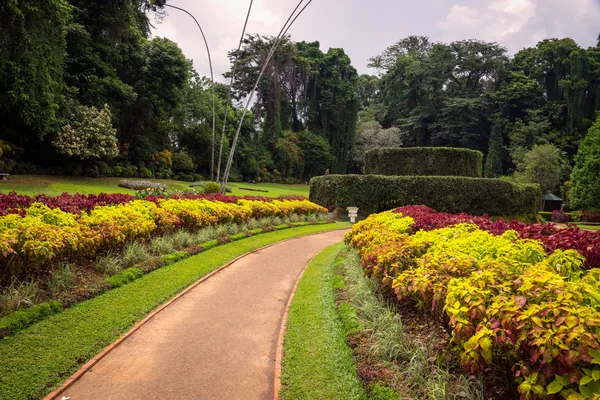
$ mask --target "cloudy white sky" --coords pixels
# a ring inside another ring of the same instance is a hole
[[[600,0],[370,0],[314,0],[289,31],[295,41],[319,41],[324,52],[331,47],[342,47],[348,53],[359,73],[375,73],[366,67],[368,58],[381,52],[388,46],[409,35],[425,35],[436,41],[450,42],[456,40],[474,38],[501,43],[513,54],[523,48],[534,45],[541,39],[553,37],[571,37],[584,47],[595,45],[600,29]],[[187,9],[197,18],[205,32],[211,49],[216,79],[223,80],[221,76],[229,67],[226,51],[236,48],[250,0],[169,0],[169,4]],[[206,51],[197,27],[189,16],[175,9],[167,8],[167,16],[156,25],[155,36],[166,37],[178,43],[187,57],[193,60],[195,68],[201,75],[209,75]],[[255,0],[247,32],[276,35],[299,0]]]

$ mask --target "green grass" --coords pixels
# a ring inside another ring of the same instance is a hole
[[[594,230],[600,230],[600,225],[588,225],[584,223],[580,223],[576,225],[581,229]]]
[[[346,342],[346,326],[340,319],[336,310],[333,286],[339,284],[334,279],[335,259],[343,244],[339,243],[322,252],[311,262],[300,281],[290,307],[284,344],[281,399],[367,399],[366,394],[356,372],[352,352]]]
[[[112,193],[134,193],[131,189],[122,188],[117,185],[122,178],[101,178],[67,177],[36,175],[11,175],[8,181],[0,181],[0,193],[7,193],[14,190],[18,193],[31,196],[41,193],[53,196],[59,195],[65,192],[72,194],[76,193],[87,194]],[[232,195],[262,196],[267,197],[292,196],[303,196],[308,197],[309,191],[309,185],[291,185],[264,183],[260,184],[240,183],[231,183],[227,185],[233,189]],[[190,189],[190,182],[161,179],[148,179],[154,182],[164,183],[176,189],[183,190]],[[268,192],[241,190],[240,187],[268,190]]]
[[[258,248],[287,238],[348,227],[350,224],[334,223],[336,224],[314,225],[269,233],[223,245],[150,273],[133,282],[67,309],[5,339],[0,341],[0,400],[21,399],[42,397],[57,386],[86,362],[153,310],[202,277],[236,257]]]
[[[32,196],[41,193],[54,196],[64,193],[98,194],[103,193],[124,193],[133,194],[133,190],[119,187],[118,184],[122,178],[96,178],[74,177],[35,175],[11,175],[8,181],[0,181],[0,193],[7,193],[14,190],[18,193]],[[164,183],[177,189],[184,189],[189,188],[189,183],[171,180],[157,179],[151,179],[151,181]]]
[[[308,197],[309,193],[309,185],[299,184],[293,185],[270,183],[261,183],[257,184],[243,183],[230,183],[227,185],[233,189],[231,194],[241,196],[245,195],[250,196],[281,197],[279,196],[301,196]],[[263,192],[244,190],[239,188],[249,188],[263,190],[268,190],[268,192]]]

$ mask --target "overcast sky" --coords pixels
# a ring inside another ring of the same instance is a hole
[[[473,38],[501,43],[513,54],[523,48],[533,46],[541,39],[570,37],[584,47],[595,45],[600,29],[600,0],[344,0],[314,0],[289,31],[294,41],[319,41],[324,52],[331,47],[340,47],[345,50],[360,73],[376,73],[366,67],[368,58],[380,53],[388,46],[409,35],[423,35],[442,42]],[[169,0],[169,4],[187,9],[198,19],[207,36],[211,50],[216,79],[223,81],[222,74],[230,68],[226,53],[237,46],[250,0]],[[166,37],[178,43],[186,57],[193,60],[196,71],[202,75],[209,75],[206,51],[197,27],[189,16],[175,9],[167,8],[167,16],[156,24],[155,36]],[[299,0],[255,0],[247,32],[269,35],[276,35]]]

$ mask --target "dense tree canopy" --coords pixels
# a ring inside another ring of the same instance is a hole
[[[486,154],[485,176],[495,177],[516,172],[522,180],[523,174],[543,185],[545,189],[559,191],[558,186],[568,179],[562,167],[558,184],[548,184],[523,166],[537,160],[564,159],[572,167],[579,144],[600,111],[600,47],[582,48],[569,38],[543,40],[534,47],[523,49],[511,58],[499,44],[471,40],[448,43],[434,43],[424,37],[412,36],[401,40],[370,60],[370,65],[379,71],[377,90],[371,88],[371,79],[360,77],[358,94],[363,107],[380,108],[375,117],[381,128],[398,127],[405,146],[452,146],[478,149]]]
[[[440,44],[420,35],[405,37],[368,61],[378,74],[359,76],[343,48],[321,49],[319,42],[294,42],[289,36],[282,39],[254,93],[250,93],[276,38],[251,33],[244,38],[241,49],[229,52],[230,62],[238,61],[233,95],[230,101],[226,84],[215,83],[217,132],[225,129],[223,158],[227,155],[247,97],[255,96],[242,127],[231,173],[233,179],[295,181],[326,173],[360,172],[365,149],[386,146],[450,146],[476,149],[485,153],[485,177],[515,174],[515,178],[541,182],[547,190],[555,190],[569,178],[564,172],[574,165],[573,188],[584,175],[583,156],[574,157],[600,109],[600,47],[583,48],[569,38],[546,39],[511,56],[500,44],[472,39]],[[1,169],[17,172],[76,173],[106,171],[114,175],[171,176],[174,172],[184,179],[199,179],[210,172],[212,137],[212,82],[198,76],[176,43],[164,38],[150,38],[151,21],[165,17],[165,0],[32,0],[1,2],[0,9],[0,125],[2,145]],[[104,132],[117,139],[117,156],[110,139],[110,151],[70,152],[65,149],[81,147],[81,139],[95,122],[81,120],[81,115],[91,116],[108,106],[103,115]],[[537,165],[552,165],[561,164],[558,181],[543,183]]]

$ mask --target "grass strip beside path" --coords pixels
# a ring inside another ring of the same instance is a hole
[[[283,350],[281,399],[334,399],[347,400],[367,398],[361,382],[357,376],[352,352],[346,341],[346,332],[336,310],[334,291],[334,272],[336,264],[342,261],[335,258],[344,244],[340,243],[321,252],[309,265],[299,283],[289,310]]]
[[[220,246],[148,274],[131,283],[69,308],[5,339],[0,341],[0,396],[1,400],[40,398],[55,388],[86,362],[115,340],[153,310],[202,277],[237,257],[255,249],[289,238],[349,227],[348,223],[328,224],[307,226],[268,233]]]

